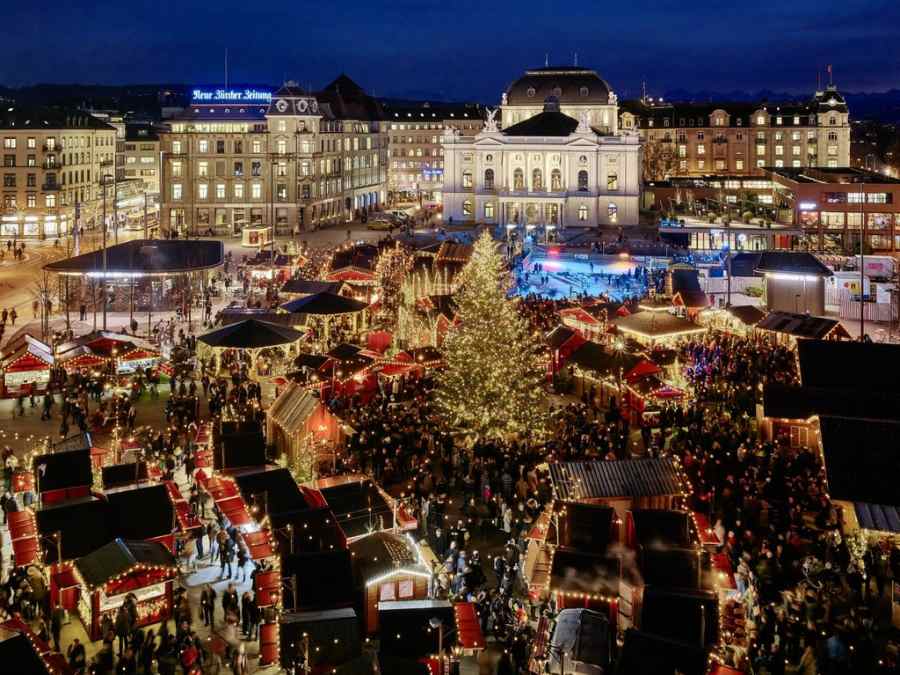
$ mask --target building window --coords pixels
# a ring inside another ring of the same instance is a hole
[[[233,168],[233,175],[236,177],[243,177],[243,161],[235,161]]]
[[[280,139],[276,141],[276,152],[279,154],[286,154],[287,150],[287,143],[285,139]]]
[[[616,203],[608,203],[608,218],[610,224],[614,224],[618,222],[618,209]]]
[[[782,159],[777,159],[775,162],[776,169],[777,168],[782,168],[784,165],[784,163]]]
[[[715,168],[717,171],[721,171],[725,170],[726,166],[726,164],[725,160],[719,159],[718,158],[715,162]]]
[[[202,153],[207,153],[209,150],[209,144],[207,140],[200,140],[198,143],[198,151]]]
[[[766,121],[764,115],[758,115],[756,119],[757,123],[757,125],[761,126],[765,125]]]
[[[698,160],[697,161],[697,169],[700,170],[705,170],[705,160],[701,159],[700,159]]]
[[[537,191],[543,191],[542,171],[538,168],[534,168],[532,176],[532,190]]]
[[[49,207],[51,208],[56,206],[56,194],[45,194],[45,207]]]
[[[761,159],[757,159],[756,164],[757,168],[763,168],[765,165],[765,160]]]
[[[216,183],[216,199],[223,200],[226,198],[225,183]]]
[[[836,156],[838,153],[838,147],[835,145],[829,145],[827,148],[827,154],[830,156]]]
[[[278,183],[276,187],[276,197],[278,201],[287,201],[287,185],[282,183]]]
[[[484,189],[489,190],[494,190],[494,173],[493,169],[486,169],[484,173]]]
[[[243,199],[244,195],[244,185],[240,182],[236,182],[233,186],[234,197],[237,199]]]
[[[801,161],[799,160],[792,160],[792,167],[796,168],[800,168],[801,166]]]
[[[465,200],[462,205],[462,212],[463,216],[471,216],[473,212],[472,206],[472,202],[469,200]]]
[[[553,169],[551,172],[551,191],[558,192],[562,190],[562,175],[560,169]]]
[[[5,137],[4,140],[4,149],[16,149],[16,137]]]
[[[801,150],[800,146],[792,146],[792,155],[796,157],[801,155]]]
[[[783,156],[784,152],[783,153],[784,148],[783,145],[776,145],[775,148],[775,155],[778,156]]]
[[[204,183],[200,183],[198,186],[198,199],[202,200],[206,200],[208,197],[208,184]]]
[[[607,191],[618,191],[618,177],[617,173],[609,173],[607,176]]]
[[[471,188],[473,184],[472,177],[472,173],[469,171],[464,171],[462,175],[462,188]]]
[[[705,145],[703,144],[699,144],[696,149],[698,155],[705,155]]]
[[[582,222],[586,222],[588,218],[588,208],[585,204],[578,207],[578,220]]]
[[[521,191],[525,189],[524,182],[524,171],[520,168],[514,169],[513,180],[513,189],[517,191]]]
[[[198,176],[202,177],[206,177],[209,175],[208,168],[208,162],[204,161],[200,161],[198,164]]]
[[[258,154],[262,152],[262,144],[260,140],[253,140],[251,143],[251,153]]]
[[[172,196],[173,200],[182,200],[182,183],[174,183],[172,186]]]
[[[36,203],[37,199],[36,194],[32,193],[28,193],[26,196],[26,208],[36,208]]]
[[[742,159],[736,159],[735,164],[735,166],[736,170],[740,171],[744,170],[744,160]]]
[[[219,154],[223,154],[226,152],[225,147],[225,141],[223,140],[217,140],[216,143],[216,153]]]
[[[27,149],[36,149],[36,138],[34,137],[28,137],[27,140],[26,145]]]
[[[261,183],[253,183],[251,186],[251,197],[254,199],[260,199],[262,195],[261,194]]]
[[[495,212],[495,206],[493,202],[489,202],[484,204],[484,218],[487,220],[493,220]]]
[[[577,177],[577,181],[578,191],[588,191],[589,179],[587,170],[579,170]]]
[[[262,165],[260,161],[251,161],[251,175],[257,177],[261,176],[261,167]]]

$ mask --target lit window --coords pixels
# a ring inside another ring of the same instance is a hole
[[[198,176],[203,177],[208,176],[208,162],[204,161],[198,162]]]
[[[209,144],[207,140],[200,140],[198,143],[198,151],[202,153],[207,153],[209,150]]]
[[[613,224],[617,223],[618,219],[618,209],[616,203],[608,203],[608,215],[609,223]]]
[[[465,171],[462,175],[462,188],[471,188],[473,184],[472,179],[472,175],[470,171]]]
[[[778,156],[782,156],[784,153],[784,149],[783,145],[776,145],[775,148],[775,155]]]
[[[580,170],[577,175],[578,191],[588,191],[589,187],[589,178],[587,170]]]
[[[493,202],[489,202],[484,205],[484,218],[487,220],[494,220],[495,207]]]
[[[237,199],[242,199],[244,195],[244,187],[243,183],[238,182],[233,185],[234,197]]]
[[[174,183],[172,186],[172,196],[173,200],[178,200],[182,199],[182,183]]]
[[[172,144],[172,152],[176,154],[180,154],[182,151],[182,145],[181,141],[173,141]]]
[[[216,183],[216,199],[225,199],[226,195],[225,190],[225,183]]]
[[[615,173],[611,173],[607,175],[607,191],[614,191],[618,190],[618,175]]]
[[[261,199],[261,183],[253,183],[251,186],[251,197],[254,199]]]
[[[198,186],[198,199],[203,200],[208,199],[208,185],[205,183],[199,183]]]
[[[578,207],[578,221],[586,222],[588,218],[588,208],[585,204]]]
[[[463,216],[471,216],[473,211],[472,202],[467,200],[462,203],[462,210]]]

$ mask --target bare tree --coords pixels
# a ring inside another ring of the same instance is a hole
[[[652,139],[645,143],[643,149],[643,180],[662,180],[674,174],[677,164],[673,143],[659,139]]]

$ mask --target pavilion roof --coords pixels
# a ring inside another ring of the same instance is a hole
[[[281,309],[291,313],[300,314],[323,315],[331,315],[353,313],[364,310],[367,306],[366,302],[325,291],[323,291],[295,299],[281,305]]]
[[[246,319],[212,331],[198,338],[200,342],[215,347],[241,349],[257,349],[288,344],[302,339],[303,334],[289,327],[261,321],[254,319]]]
[[[197,240],[193,241],[179,240],[148,240],[140,239],[109,246],[106,250],[106,273],[112,275],[178,274],[215,268],[224,263],[224,247],[222,241]],[[104,274],[103,252],[98,250],[46,264],[44,269],[49,272],[78,275]]]

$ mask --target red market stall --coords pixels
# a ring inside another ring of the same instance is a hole
[[[7,513],[7,520],[13,553],[13,559],[16,566],[24,566],[34,563],[40,562],[41,554],[37,525],[33,511],[29,509]]]
[[[559,313],[562,324],[577,331],[588,339],[593,339],[598,338],[604,332],[604,326],[602,322],[581,307],[571,307],[560,310]]]
[[[383,330],[379,331],[371,331],[366,337],[366,348],[374,352],[381,354],[385,353],[390,346],[393,340],[393,336],[391,332]]]
[[[67,359],[60,364],[68,373],[91,370],[102,370],[106,369],[109,363],[108,358],[88,352],[86,352]]]
[[[170,618],[173,607],[173,579],[178,575],[175,557],[163,544],[156,542],[141,542],[116,540],[75,561],[74,568],[80,586],[77,610],[92,640],[100,639],[100,624],[103,616],[109,616],[114,623],[117,610],[124,604],[127,596],[133,595],[137,609],[137,620],[134,627],[142,627]]]
[[[55,362],[52,350],[50,346],[26,334],[12,346],[12,351],[8,353],[2,361],[3,383],[3,395],[9,397],[21,395],[28,395],[33,391],[41,391],[45,390],[50,380],[51,370]]]

